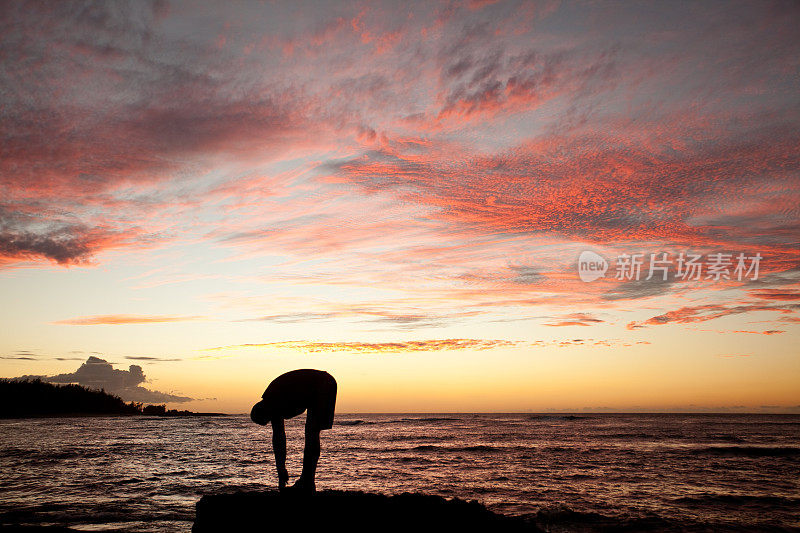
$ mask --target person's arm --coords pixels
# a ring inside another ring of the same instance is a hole
[[[279,489],[283,491],[289,478],[288,472],[285,465],[286,459],[286,438],[283,418],[277,417],[272,419],[272,427],[273,431],[272,440],[273,449],[279,481]]]

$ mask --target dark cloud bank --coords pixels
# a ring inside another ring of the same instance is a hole
[[[122,370],[114,369],[111,363],[91,355],[75,372],[48,376],[32,375],[22,376],[16,379],[39,379],[53,383],[75,383],[93,389],[103,389],[107,392],[120,396],[123,400],[150,403],[161,403],[168,402],[177,403],[191,401],[195,398],[179,396],[157,391],[150,390],[140,386],[146,379],[141,366],[131,364],[128,370]]]

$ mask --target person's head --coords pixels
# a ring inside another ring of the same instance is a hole
[[[252,421],[260,425],[265,425],[271,421],[272,415],[271,411],[265,401],[262,400],[253,406],[250,416]]]

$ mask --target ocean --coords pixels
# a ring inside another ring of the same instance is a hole
[[[622,414],[555,415],[519,414],[414,414],[338,415],[333,429],[322,433],[322,454],[317,475],[317,489],[357,490],[390,494],[410,491],[479,501],[495,512],[532,517],[541,528],[551,531],[590,531],[625,529],[687,531],[800,531],[800,415]],[[271,430],[253,424],[247,416],[164,418],[139,416],[0,420],[0,524],[60,524],[87,531],[190,531],[195,504],[202,494],[276,488],[277,481],[271,449]],[[288,469],[294,480],[301,468],[304,415],[287,421]]]

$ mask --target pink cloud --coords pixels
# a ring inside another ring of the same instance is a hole
[[[705,5],[697,8],[707,16],[687,18],[657,4],[651,8],[680,18],[677,27],[639,7],[575,13],[576,30],[547,25],[560,6],[474,2],[402,8],[331,5],[298,18],[288,5],[238,7],[221,19],[199,8],[192,16],[199,30],[185,33],[173,23],[185,15],[142,4],[116,10],[98,3],[82,18],[59,4],[13,9],[14,27],[3,26],[9,89],[0,102],[6,113],[0,127],[0,264],[96,265],[104,251],[192,242],[233,251],[229,261],[265,255],[282,257],[268,280],[421,291],[445,315],[462,302],[481,310],[590,300],[606,306],[681,289],[671,284],[634,291],[608,280],[588,286],[577,283],[570,263],[575,245],[673,247],[764,255],[765,288],[748,292],[753,299],[791,301],[793,291],[768,287],[776,274],[790,276],[800,259],[797,247],[800,155],[793,77],[800,56],[790,16],[756,6],[738,6],[732,14]],[[373,319],[426,315],[376,304]],[[555,320],[552,325],[588,325],[596,322],[575,317]],[[676,322],[714,315],[711,310],[668,318]]]
[[[760,311],[774,311],[784,314],[790,314],[795,312],[798,306],[786,306],[782,307],[769,305],[750,304],[736,305],[706,304],[708,305],[688,306],[661,314],[641,322],[632,322],[627,325],[627,329],[639,329],[644,327],[674,323],[684,324],[707,321],[727,316]]]

